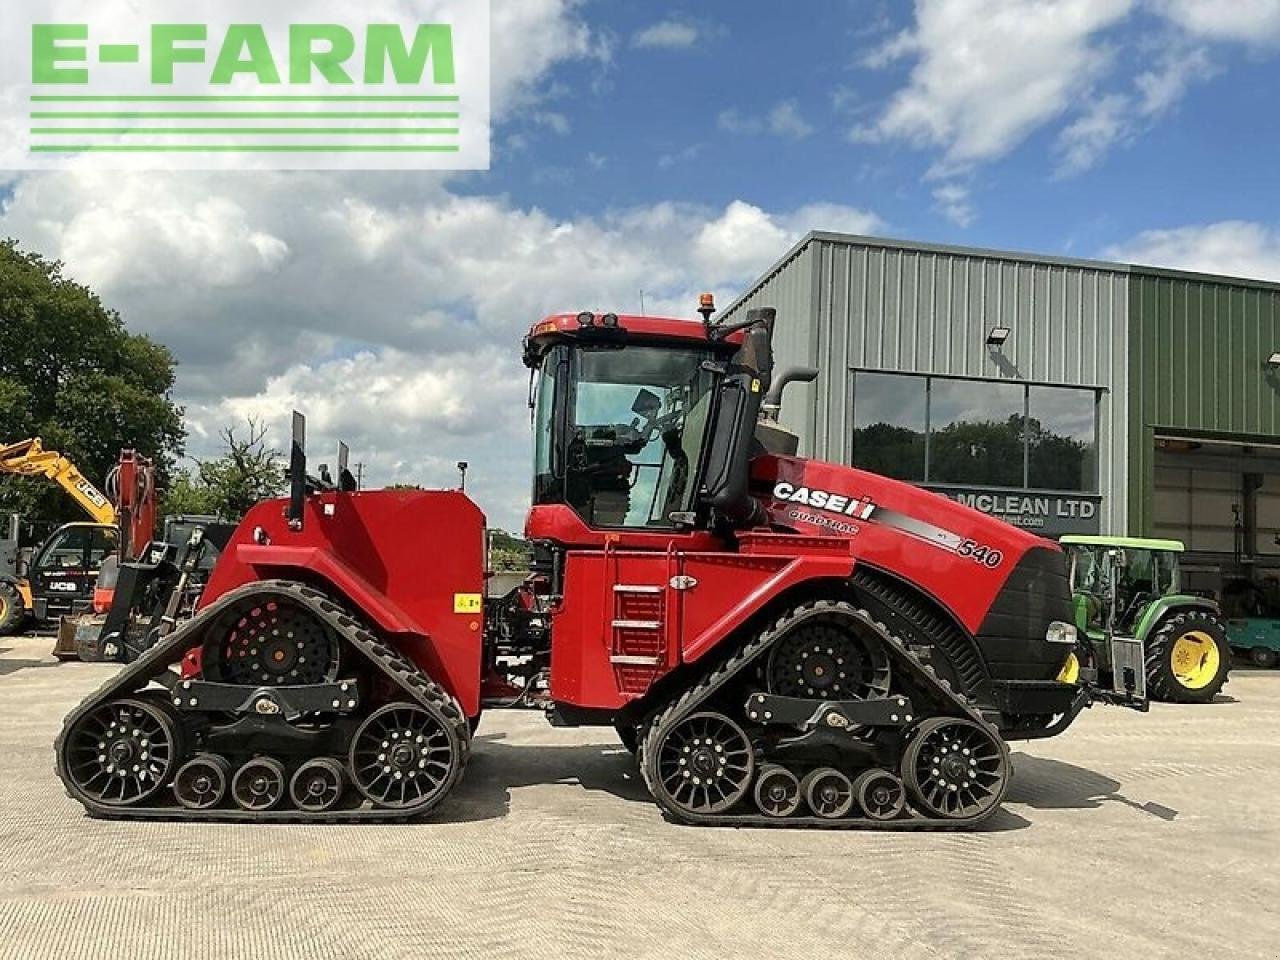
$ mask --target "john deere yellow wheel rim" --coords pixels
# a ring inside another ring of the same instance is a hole
[[[10,601],[6,593],[0,593],[0,624],[6,622],[10,614]]]
[[[1171,656],[1173,673],[1180,684],[1187,689],[1195,690],[1202,689],[1210,684],[1217,675],[1220,664],[1220,652],[1217,644],[1210,635],[1202,631],[1189,631],[1178,637],[1173,646]]]
[[[1074,685],[1078,684],[1080,675],[1080,664],[1076,655],[1073,651],[1067,657],[1056,679],[1061,683]]]

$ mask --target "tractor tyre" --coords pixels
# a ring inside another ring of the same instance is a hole
[[[7,581],[0,581],[0,637],[13,635],[17,633],[26,615],[25,605],[22,596],[15,585]]]
[[[1207,703],[1212,701],[1226,681],[1231,664],[1231,652],[1223,625],[1217,617],[1203,611],[1192,609],[1167,617],[1148,638],[1146,646],[1146,661],[1148,692],[1152,699],[1174,703]]]
[[[1273,649],[1261,646],[1252,648],[1249,652],[1250,658],[1253,664],[1258,667],[1264,669],[1271,669],[1275,667],[1280,660],[1280,655]]]

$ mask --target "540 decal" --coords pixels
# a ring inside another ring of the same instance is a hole
[[[999,567],[1003,561],[1003,554],[1000,550],[979,544],[971,539],[964,539],[956,548],[956,553],[962,557],[970,558],[975,562],[992,569]]]

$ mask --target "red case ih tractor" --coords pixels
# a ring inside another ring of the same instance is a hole
[[[796,439],[776,423],[782,388],[813,370],[772,371],[773,310],[756,310],[737,325],[713,325],[706,303],[702,322],[585,313],[552,317],[534,326],[525,340],[525,363],[537,373],[533,502],[525,532],[536,549],[533,575],[511,595],[486,599],[485,520],[461,491],[356,491],[343,462],[336,482],[307,478],[301,420],[296,415],[289,500],[259,503],[240,524],[212,575],[199,612],[70,713],[56,745],[58,771],[70,794],[95,815],[126,818],[361,821],[408,818],[434,809],[463,775],[474,728],[486,708],[539,708],[557,725],[611,725],[634,752],[654,801],[675,821],[698,824],[912,827],[976,825],[998,809],[1010,781],[1007,739],[1054,736],[1098,693],[1056,679],[1076,649],[1067,567],[1059,547],[929,492],[860,470],[796,458]]]

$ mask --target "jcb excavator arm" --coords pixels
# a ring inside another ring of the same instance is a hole
[[[31,477],[43,476],[58,483],[67,491],[95,522],[108,525],[117,523],[116,510],[109,499],[88,480],[68,458],[55,451],[44,451],[40,437],[0,447],[0,473]]]

